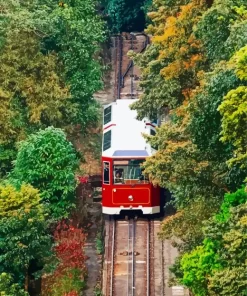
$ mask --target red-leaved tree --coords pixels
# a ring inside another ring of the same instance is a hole
[[[85,262],[86,258],[84,253],[84,249],[86,237],[82,230],[69,224],[63,220],[59,222],[54,233],[55,246],[54,249],[58,262],[59,261],[58,265],[56,269],[52,275],[45,279],[44,291],[44,295],[51,296],[78,296],[80,291],[85,285],[86,267]]]

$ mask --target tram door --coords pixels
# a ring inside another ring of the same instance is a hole
[[[111,187],[111,170],[112,172],[111,166],[111,162],[107,160],[104,160],[103,163],[103,170],[102,187],[103,191],[102,192],[102,204],[105,206],[110,206]]]

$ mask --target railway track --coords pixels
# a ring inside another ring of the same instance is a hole
[[[130,218],[128,221],[122,220],[113,220],[109,221],[109,240],[107,250],[107,273],[106,296],[147,296],[164,295],[164,280],[162,270],[162,262],[160,262],[160,256],[157,261],[155,258],[157,245],[160,245],[158,251],[161,251],[161,242],[157,240],[157,232],[160,226],[160,221],[150,221],[146,219],[135,220]]]
[[[149,284],[150,282],[148,296],[157,296],[159,295],[164,296],[168,296],[165,292],[165,280],[164,267],[165,263],[164,261],[163,242],[158,239],[158,234],[160,230],[160,221],[154,220],[150,220],[149,223],[149,229],[150,227],[149,234],[149,260],[150,264],[149,271]]]
[[[105,252],[103,278],[103,296],[184,296],[183,287],[168,287],[170,275],[169,267],[173,264],[174,259],[177,255],[177,251],[173,248],[170,241],[159,241],[158,234],[160,230],[161,222],[152,218],[133,220],[135,219],[121,220],[112,218],[106,221]],[[122,34],[113,38],[115,70],[115,82],[114,93],[116,99],[134,99],[138,98],[139,91],[137,86],[138,74],[140,77],[140,71],[134,64],[126,54],[131,49],[136,52],[140,52],[144,50],[149,42],[148,36],[141,34],[142,38],[137,38],[136,34],[126,36]]]
[[[140,75],[140,72],[131,59],[127,55],[128,51],[132,50],[137,53],[143,52],[149,43],[149,38],[146,34],[142,33],[138,34],[129,34],[125,34],[117,35],[115,43],[116,51],[115,65],[116,63],[115,76],[115,95],[117,99],[137,99],[139,94],[138,91],[137,81]]]

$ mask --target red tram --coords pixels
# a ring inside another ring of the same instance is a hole
[[[128,106],[137,100],[121,99],[104,107],[104,113],[102,155],[103,174],[102,183],[102,205],[104,214],[117,215],[124,210],[139,210],[146,214],[151,214],[160,213],[160,187],[154,187],[144,175],[141,165],[147,158],[157,151],[147,143],[143,137],[143,133],[154,135],[156,124],[150,122],[146,119],[139,121],[136,119],[137,113]]]

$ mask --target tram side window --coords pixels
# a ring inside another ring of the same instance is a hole
[[[109,162],[104,162],[104,166],[103,177],[103,184],[109,184],[110,174],[110,167]]]
[[[103,151],[104,151],[110,148],[111,146],[111,131],[109,131],[105,133],[103,137]]]
[[[152,123],[157,124],[158,123],[158,119],[156,117],[152,122]]]
[[[110,106],[104,109],[104,125],[110,122],[111,120],[111,118],[112,106]]]

